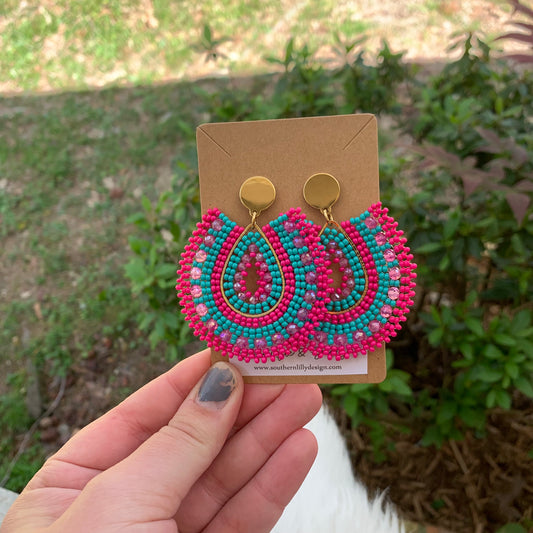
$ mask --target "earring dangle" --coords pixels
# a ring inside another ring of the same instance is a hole
[[[203,217],[182,255],[176,289],[187,320],[195,333],[211,347],[226,356],[246,361],[264,362],[280,359],[308,344],[318,315],[322,313],[327,281],[326,268],[314,251],[320,248],[319,228],[307,221],[299,209],[292,209],[261,228],[257,222],[258,216],[273,204],[276,195],[274,186],[267,178],[258,176],[247,179],[242,185],[239,193],[241,202],[249,211],[252,220],[246,228],[242,228],[217,209],[210,209]]]
[[[313,355],[338,360],[371,352],[396,335],[413,302],[416,273],[414,264],[402,231],[397,229],[397,222],[387,214],[388,210],[379,203],[374,204],[365,212],[340,224],[333,219],[332,208],[338,199],[340,192],[339,182],[331,175],[322,173],[311,176],[304,185],[304,198],[309,205],[321,211],[326,221],[319,233],[326,255],[325,263],[330,276],[328,294],[325,301],[325,308],[309,345],[309,349]]]

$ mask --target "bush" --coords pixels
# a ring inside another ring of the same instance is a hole
[[[275,118],[364,111],[396,113],[403,109],[397,94],[402,83],[411,83],[409,110],[400,121],[402,132],[411,134],[418,143],[408,158],[382,157],[382,198],[404,230],[419,262],[417,303],[398,339],[389,344],[387,380],[380,385],[338,385],[328,389],[342,404],[354,423],[368,425],[380,459],[387,427],[403,425],[411,412],[410,430],[420,433],[423,444],[440,444],[450,438],[460,438],[467,428],[482,435],[487,411],[495,407],[507,409],[523,395],[533,398],[533,335],[531,302],[533,295],[533,222],[530,202],[533,191],[531,152],[533,141],[530,124],[533,105],[533,84],[530,72],[520,74],[491,59],[489,46],[472,35],[466,37],[463,56],[423,84],[412,81],[411,72],[401,61],[401,54],[392,54],[385,42],[374,66],[367,64],[357,48],[361,41],[343,45],[339,38],[337,54],[343,64],[329,71],[305,45],[299,49],[291,39],[282,60],[275,60],[284,70],[248,95],[232,86],[206,96],[205,102],[212,120]],[[181,346],[192,338],[180,316],[172,287],[177,260],[195,221],[200,218],[194,166],[188,164],[172,188],[153,204],[143,199],[144,212],[132,218],[141,233],[129,241],[135,255],[126,268],[135,290],[149,304],[140,324],[154,344],[164,340],[173,359],[180,354]]]

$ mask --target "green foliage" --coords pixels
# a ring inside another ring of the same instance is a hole
[[[390,410],[390,401],[409,402],[413,395],[409,382],[410,377],[407,372],[393,368],[393,352],[387,349],[387,378],[380,384],[364,384],[336,385],[331,388],[331,394],[341,399],[341,404],[346,412],[351,418],[354,425],[364,424],[369,427],[370,433],[374,446],[374,453],[376,460],[384,460],[386,456],[383,450],[386,441],[385,428],[381,421],[375,415],[386,415]]]
[[[527,533],[527,531],[521,524],[517,523],[509,523],[498,529],[496,533]]]
[[[164,193],[153,203],[146,197],[142,198],[142,211],[134,214],[128,220],[138,228],[138,235],[131,235],[128,242],[134,254],[125,267],[125,272],[132,284],[133,292],[141,298],[145,304],[138,317],[138,323],[141,330],[149,332],[149,339],[152,347],[165,342],[167,357],[171,360],[177,359],[180,354],[180,349],[190,337],[189,328],[182,318],[176,299],[174,287],[176,282],[177,259],[200,216],[199,201],[199,194],[197,186],[197,171],[182,164],[170,190]]]
[[[19,393],[24,390],[27,377],[23,372],[8,375],[6,381],[8,392],[0,396],[0,434],[0,480],[3,479],[8,469],[12,452],[20,443],[15,439],[14,435],[28,430],[32,421],[25,404],[24,396]],[[10,490],[20,492],[29,480],[42,465],[44,453],[37,439],[33,437],[33,444],[20,455],[10,474],[5,487]]]
[[[356,51],[365,39],[344,43],[338,35],[332,51],[338,68],[331,70],[330,65],[318,57],[316,51],[306,44],[298,46],[294,37],[288,41],[282,58],[267,57],[266,61],[283,68],[282,73],[274,76],[273,88],[265,90],[264,84],[249,91],[231,84],[226,89],[212,94],[204,93],[208,99],[208,109],[213,121],[253,120],[331,115],[358,112],[371,112],[377,114],[384,112],[397,112],[401,108],[396,95],[398,87],[410,78],[410,71],[402,60],[403,53],[393,54],[385,41],[377,55],[377,65],[372,65],[365,62],[365,50]]]
[[[416,394],[415,410],[426,422],[422,444],[439,444],[450,438],[461,438],[464,429],[470,428],[479,433],[483,431],[487,411],[494,407],[511,408],[514,390],[533,398],[533,338],[531,300],[533,293],[533,225],[531,201],[533,191],[531,153],[533,142],[529,121],[533,108],[531,97],[532,81],[528,73],[518,74],[489,61],[489,49],[480,41],[468,36],[463,57],[448,66],[422,89],[418,115],[410,126],[420,141],[432,143],[415,150],[424,157],[413,190],[386,188],[385,200],[392,208],[402,227],[407,229],[410,244],[416,255],[418,264],[419,327],[423,334],[418,344],[434,355],[443,372],[435,382],[436,395],[423,390]]]
[[[230,83],[224,90],[203,93],[212,120],[242,120],[320,115],[356,111],[395,112],[402,108],[396,96],[400,84],[412,84],[410,108],[418,111],[401,125],[421,143],[413,149],[422,157],[401,159],[382,158],[383,200],[405,231],[418,263],[418,306],[403,329],[399,345],[407,346],[415,370],[411,380],[402,368],[407,356],[396,357],[398,368],[392,368],[392,352],[388,352],[388,378],[379,385],[340,385],[331,389],[355,424],[368,425],[378,459],[384,459],[388,427],[405,430],[391,409],[413,416],[411,430],[419,431],[423,445],[440,444],[449,439],[460,439],[466,429],[482,436],[488,411],[494,407],[509,409],[517,392],[533,398],[533,338],[531,301],[533,297],[533,221],[531,214],[533,138],[529,126],[533,105],[532,77],[526,72],[520,74],[492,61],[487,44],[473,36],[467,36],[462,57],[422,84],[413,82],[411,72],[384,42],[375,65],[366,64],[363,51],[358,50],[364,38],[346,44],[338,37],[335,50],[338,68],[329,71],[308,45],[297,46],[295,38],[288,42],[282,59],[269,59],[283,68],[282,74],[249,89]],[[164,342],[171,358],[180,355],[181,346],[192,338],[178,313],[173,290],[176,262],[199,211],[193,164],[182,165],[186,176],[178,177],[172,188],[154,203],[143,200],[143,211],[131,218],[141,232],[129,239],[134,255],[125,269],[135,290],[149,307],[141,315],[140,328],[149,331],[152,344]],[[430,357],[435,370],[430,374],[416,363],[418,357]],[[416,176],[412,181],[397,179],[406,168]]]

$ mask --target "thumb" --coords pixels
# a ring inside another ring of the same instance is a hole
[[[169,423],[147,440],[128,457],[113,467],[94,478],[86,487],[66,514],[77,511],[84,515],[82,523],[88,527],[87,519],[92,523],[86,531],[97,531],[99,526],[120,525],[151,522],[170,519],[175,515],[182,501],[193,485],[208,467],[221,450],[238,414],[244,389],[241,376],[233,366],[224,362],[219,362],[212,366],[191,391]]]

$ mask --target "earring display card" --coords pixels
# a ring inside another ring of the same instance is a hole
[[[322,226],[325,220],[320,212],[306,204],[302,193],[305,182],[312,174],[325,173],[333,175],[340,183],[340,195],[332,210],[334,219],[339,222],[358,216],[379,200],[379,182],[377,124],[375,117],[369,114],[228,123],[203,124],[197,128],[197,139],[202,213],[216,207],[243,228],[249,224],[250,216],[239,200],[239,190],[243,182],[251,176],[266,176],[276,187],[276,200],[270,208],[259,216],[258,225],[263,226],[291,208],[300,207],[310,221]],[[280,361],[263,363],[245,362],[233,358],[229,361],[239,368],[246,382],[265,383],[368,383],[381,382],[386,376],[385,348],[381,347],[367,354],[339,361],[327,359],[327,353],[321,358],[305,353],[294,353]],[[223,359],[219,353],[212,352],[213,361]]]

